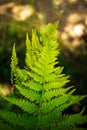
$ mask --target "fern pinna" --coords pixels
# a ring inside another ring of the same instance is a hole
[[[26,64],[23,70],[18,67],[18,60],[15,49],[15,45],[14,44],[13,49],[11,61],[11,81],[13,85],[14,83],[14,92],[6,96],[1,95],[1,100],[5,105],[2,106],[0,112],[0,130],[8,130],[6,129],[13,130],[64,130],[84,130],[78,126],[80,125],[87,122],[87,115],[83,115],[84,109],[79,113],[73,114],[64,114],[64,110],[68,108],[68,107],[72,105],[81,102],[79,101],[86,97],[84,96],[73,95],[73,94],[75,90],[72,86],[68,87],[64,87],[69,80],[68,79],[69,77],[64,74],[62,74],[63,68],[63,67],[58,66],[58,62],[57,58],[59,54],[59,45],[57,42],[57,36],[56,32],[57,24],[56,22],[54,25],[50,24],[48,24],[46,28],[42,30],[41,31],[38,38],[35,30],[32,31],[32,38],[30,41],[27,33],[26,40],[26,55],[25,62]]]

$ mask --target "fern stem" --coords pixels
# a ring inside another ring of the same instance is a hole
[[[43,100],[44,90],[45,81],[44,79],[43,86],[43,87],[41,95],[41,99],[39,105],[38,113],[37,118],[36,130],[40,129],[39,128],[39,122],[41,111],[40,109],[42,105]]]

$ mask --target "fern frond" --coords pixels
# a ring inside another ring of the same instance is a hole
[[[42,49],[42,45],[41,45],[38,37],[36,33],[36,29],[33,29],[32,32],[32,39],[31,40],[32,44],[31,42],[32,48],[32,49],[36,55],[36,61]]]
[[[36,91],[26,88],[23,87],[17,84],[16,87],[19,91],[21,95],[22,94],[25,98],[30,99],[31,103],[33,101],[37,101],[37,104],[40,100],[40,93],[39,93]]]
[[[41,92],[42,91],[43,85],[39,84],[40,83],[33,81],[35,80],[31,80],[28,82],[21,83],[26,87],[31,89],[32,90],[36,90],[34,91]]]
[[[50,113],[54,110],[55,112],[55,109],[57,113],[63,112],[65,109],[73,104],[78,102],[84,98],[84,96],[81,97],[79,96],[75,98],[73,96],[69,94],[71,93],[70,91],[70,93],[63,96],[61,96],[57,98],[51,99],[50,101],[42,103],[41,112],[44,113]],[[73,101],[73,98],[74,98],[74,103]]]
[[[40,34],[41,32],[41,38],[40,36],[41,42],[42,40],[45,45],[47,40],[48,41],[53,40],[51,41],[57,40],[57,30],[56,30],[58,26],[58,22],[56,22],[56,23],[52,25],[52,24],[49,23],[47,27],[45,28],[41,28]]]
[[[61,96],[58,98],[51,99],[49,102],[44,102],[42,105],[42,109],[41,109],[43,113],[46,113],[53,110],[54,108],[59,107],[59,106],[64,104],[68,102],[70,102],[68,101],[72,98],[71,97],[70,95],[63,95],[65,96]]]
[[[7,97],[4,96],[3,98],[9,102],[15,105],[16,105],[22,109],[26,112],[30,113],[29,114],[33,113],[36,114],[38,110],[38,107],[33,103],[31,103],[24,99],[20,99]]]
[[[69,107],[74,104],[79,103],[82,99],[86,98],[84,96],[80,97],[81,96],[77,96],[75,97],[71,96],[71,100],[68,102],[61,104],[61,102],[58,108],[56,108],[57,113],[58,112],[62,112]],[[74,99],[74,100],[73,101],[73,99]]]
[[[15,71],[18,64],[18,60],[15,48],[15,44],[14,44],[12,53],[11,64],[11,81],[13,85],[14,75]]]
[[[51,100],[53,98],[57,97],[57,98],[66,94],[67,92],[68,91],[74,87],[72,85],[71,87],[65,88],[56,88],[45,92],[43,96],[43,100],[46,101]],[[75,89],[72,90],[75,91]]]
[[[73,128],[74,126],[78,126],[82,124],[87,122],[87,115],[83,115],[82,117],[82,114],[84,110],[84,108],[81,112],[73,115],[64,115],[62,121],[61,119],[60,124],[59,122],[56,128],[58,129],[59,128],[59,130],[60,130],[60,128],[63,128],[70,129],[70,127]]]
[[[65,80],[65,81],[60,82],[60,81],[48,83],[47,84],[46,83],[44,87],[45,91],[53,90],[54,89],[63,88],[66,84],[68,81]]]
[[[55,123],[58,119],[59,118],[61,118],[62,114],[60,111],[59,114],[56,110],[56,109],[48,113],[40,115],[39,118],[39,124],[42,130],[43,128],[45,130],[51,127],[51,125]]]
[[[25,69],[21,69],[17,68],[17,70],[16,75],[17,73],[16,77],[18,74],[18,78],[22,79],[21,80],[21,82],[24,81],[26,81],[28,77],[28,76]]]
[[[36,121],[36,117],[32,116],[34,117],[25,117],[25,119],[22,115],[18,114],[18,115],[15,113],[2,110],[0,110],[0,116],[4,119],[12,124],[14,125],[12,126],[17,126],[17,125],[25,128],[26,129],[30,129],[31,127],[31,129],[35,127]]]
[[[26,60],[25,58],[27,68],[30,69],[32,68],[30,67],[33,67],[39,56],[41,51],[42,47],[39,42],[39,40],[36,34],[36,30],[32,30],[32,42],[30,42],[28,35],[27,33],[26,38]]]
[[[22,130],[24,129],[20,127],[19,129],[19,126],[14,126],[5,122],[1,120],[0,121],[0,130],[20,130],[18,129]]]
[[[26,56],[25,60],[26,64],[26,67],[30,69],[30,68],[33,64],[32,60],[33,62],[32,56],[32,52],[31,43],[28,36],[28,34],[27,32],[26,39]]]
[[[50,24],[39,33],[40,37],[37,36],[36,31],[37,30],[32,30],[32,36],[31,41],[29,38],[27,33],[26,40],[26,55],[25,59],[26,65],[23,70],[18,67],[18,61],[15,49],[15,45],[14,44],[13,49],[11,61],[11,79],[12,85],[14,82],[15,90],[15,91],[13,95],[3,96],[1,94],[1,98],[3,98],[3,102],[6,101],[6,104],[12,104],[10,105],[2,105],[0,112],[0,119],[2,123],[6,122],[7,129],[8,127],[10,130],[10,126],[13,126],[13,129],[20,128],[19,129],[23,128],[23,130],[73,130],[74,128],[77,130],[78,126],[83,123],[87,122],[87,115],[83,114],[84,110],[83,109],[80,113],[68,115],[67,114],[63,114],[66,109],[72,105],[78,103],[87,96],[83,96],[75,95],[74,94],[75,89],[72,87],[65,87],[65,86],[69,81],[69,77],[64,74],[62,74],[63,70],[63,67],[58,66],[59,45],[57,42],[57,23],[53,24],[55,25]],[[9,128],[7,125],[7,123],[10,123]],[[16,107],[17,111],[13,109]]]
[[[31,78],[32,79],[36,82],[41,83],[43,83],[44,80],[43,77],[42,77],[39,75],[33,72],[27,72],[28,74]]]
[[[17,67],[14,74],[15,83],[19,83],[23,81],[27,81],[27,80],[29,77],[27,73],[27,70],[23,69],[21,69]]]

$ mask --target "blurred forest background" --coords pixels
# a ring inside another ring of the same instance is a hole
[[[24,67],[25,47],[25,40],[26,32],[29,32],[29,36],[31,37],[31,34],[32,28],[37,28],[37,31],[39,31],[40,27],[47,24],[48,23],[53,23],[57,21],[59,21],[58,34],[58,39],[60,43],[61,49],[61,54],[59,58],[61,67],[62,66],[64,66],[64,72],[68,75],[70,75],[70,79],[71,79],[70,85],[75,85],[77,90],[76,93],[79,94],[87,94],[87,0],[0,0],[0,84],[6,85],[10,84],[10,65],[12,49],[13,44],[16,43],[16,48],[19,59],[19,63],[20,67]],[[86,98],[83,102],[83,104],[86,104],[87,100]]]

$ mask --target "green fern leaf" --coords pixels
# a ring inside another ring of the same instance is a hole
[[[28,117],[24,118],[23,116],[19,114],[17,115],[16,113],[10,112],[4,110],[0,110],[0,116],[4,119],[11,123],[12,125],[13,123],[13,126],[20,126],[25,128],[26,129],[34,128],[36,123],[36,117],[32,116],[34,117]],[[15,127],[13,127],[13,128],[14,128]]]
[[[43,96],[44,101],[49,100],[51,100],[53,98],[57,97],[57,98],[66,94],[68,90],[69,91],[72,87],[73,89],[73,86],[66,88],[56,88],[45,92]],[[75,89],[72,90],[75,91]]]
[[[28,112],[30,114],[34,113],[35,115],[37,113],[38,109],[38,107],[33,103],[31,103],[24,99],[20,99],[7,97],[4,96],[3,98],[9,102],[13,104],[18,106],[26,112]]]
[[[71,128],[70,127],[73,128],[71,130],[73,129],[74,126],[78,126],[80,124],[86,123],[87,121],[87,114],[86,116],[82,116],[83,111],[84,113],[84,108],[80,113],[72,115],[64,115],[63,118],[57,126],[56,128],[58,128],[60,130],[62,128],[66,128],[66,130]]]
[[[0,120],[0,130],[20,130],[18,129],[23,130],[23,128],[18,126],[13,126],[12,124],[8,124],[8,122],[4,122],[3,120]]]
[[[39,93],[36,91],[30,90],[32,89],[25,88],[17,84],[16,87],[19,91],[20,93],[21,94],[28,99],[30,99],[30,101],[37,101],[37,104],[40,100],[40,93]]]
[[[31,80],[28,82],[21,83],[26,87],[29,88],[32,90],[39,92],[43,91],[42,90],[43,85],[39,84],[40,83],[33,81],[35,80]]]
[[[14,73],[18,64],[18,60],[17,55],[15,49],[15,44],[14,44],[12,53],[11,64],[11,81],[13,85],[14,76]]]

